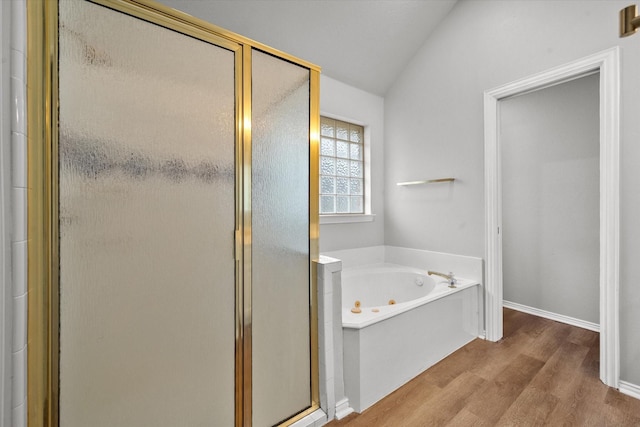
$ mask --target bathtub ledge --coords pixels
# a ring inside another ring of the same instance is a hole
[[[393,305],[374,307],[362,307],[362,313],[358,314],[352,313],[349,308],[342,308],[342,327],[346,329],[361,329],[372,325],[386,319],[391,318],[414,308],[445,297],[474,286],[479,285],[479,282],[462,278],[457,278],[458,282],[456,288],[452,289],[444,282],[438,283],[432,293],[422,298]],[[373,308],[379,309],[379,312],[371,312]]]

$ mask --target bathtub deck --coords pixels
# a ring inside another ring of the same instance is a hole
[[[361,414],[353,414],[342,420],[329,423],[329,427],[399,426],[403,427],[426,426],[469,426],[592,425],[640,426],[640,400],[624,395],[600,382],[598,378],[599,339],[597,333],[512,310],[504,309],[504,339],[498,343],[475,340],[414,379]]]

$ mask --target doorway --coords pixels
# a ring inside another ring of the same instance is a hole
[[[599,332],[599,74],[595,73],[568,82],[500,100],[500,141],[502,201],[502,225],[504,306]]]
[[[501,100],[556,85],[599,72],[599,122],[599,190],[599,270],[600,378],[607,385],[617,387],[619,372],[618,274],[619,268],[618,254],[619,230],[619,135],[619,92],[618,49],[614,48],[515,82],[485,92],[485,181],[486,255],[486,338],[494,342],[502,338],[503,331],[502,318],[503,296],[503,253],[502,182],[501,177],[502,163],[500,147],[499,105]]]

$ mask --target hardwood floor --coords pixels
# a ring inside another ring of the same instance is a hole
[[[509,309],[504,309],[504,339],[497,343],[477,339],[429,369],[361,414],[353,414],[341,420],[328,423],[327,427],[415,426],[640,426],[640,401],[606,386],[599,379],[599,338],[597,333]]]

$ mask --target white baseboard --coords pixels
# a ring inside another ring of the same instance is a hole
[[[574,326],[589,330],[596,332],[600,332],[600,327],[598,324],[551,312],[504,300],[503,303],[503,307],[523,312]]]
[[[354,412],[354,409],[349,406],[349,402],[348,398],[345,398],[336,403],[335,414],[336,419],[340,420],[352,413]]]
[[[640,386],[630,383],[623,381],[619,381],[619,391],[624,394],[633,397],[637,399],[640,399]]]

